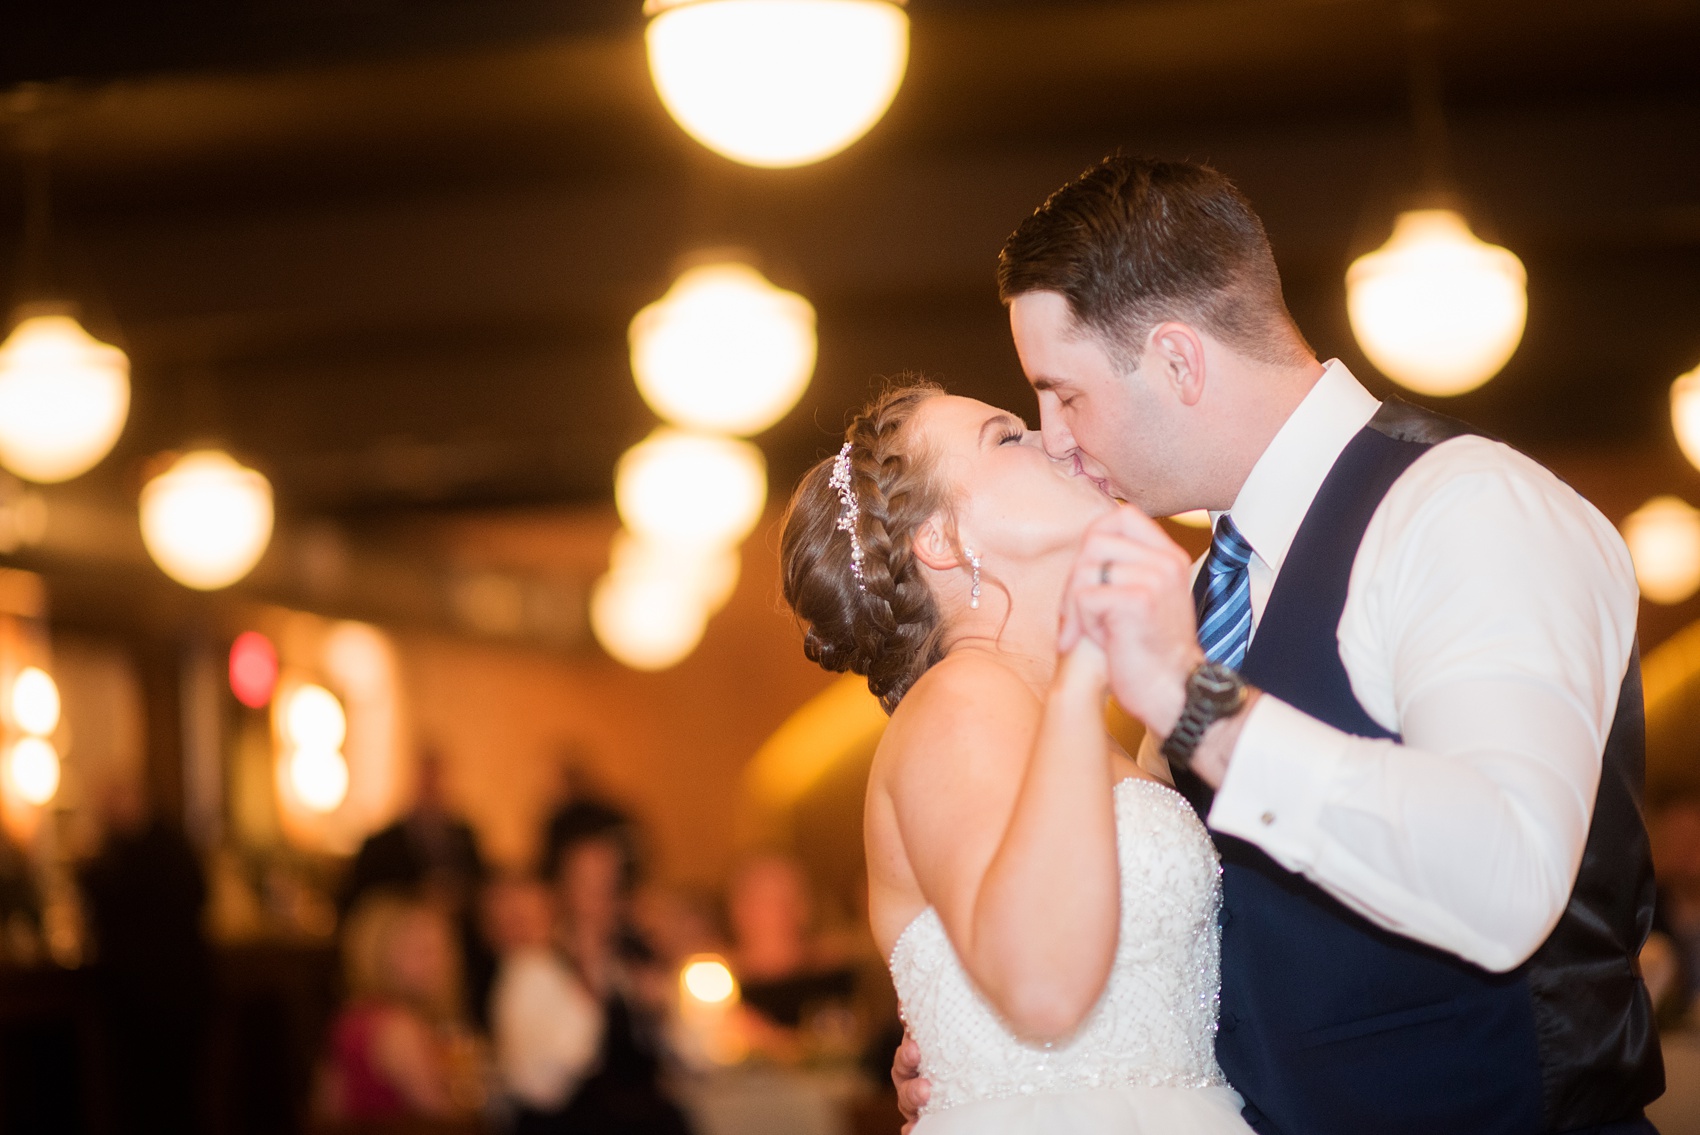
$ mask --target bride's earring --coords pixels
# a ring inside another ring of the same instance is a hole
[[[978,609],[980,604],[981,586],[981,558],[970,549],[965,546],[963,550],[969,561],[972,572],[972,584],[970,596],[970,609]]]

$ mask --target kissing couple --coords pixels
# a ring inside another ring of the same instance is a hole
[[[781,538],[785,596],[806,630],[805,654],[828,670],[862,673],[890,715],[866,791],[865,833],[873,932],[887,954],[909,1034],[892,1073],[915,1135],[1452,1135],[1653,1132],[1642,1108],[1663,1090],[1662,1056],[1636,959],[1651,922],[1654,885],[1640,802],[1643,756],[1636,583],[1624,542],[1598,511],[1539,464],[1451,419],[1368,393],[1339,361],[1320,363],[1290,316],[1262,223],[1227,178],[1203,166],[1115,156],[1055,192],[1006,242],[998,282],[1042,424],[920,382],[888,389],[852,420],[839,452],[811,469],[793,494]],[[1151,518],[1207,508],[1215,536],[1197,566]],[[1104,727],[1109,697],[1146,727],[1139,753],[1124,752]]]

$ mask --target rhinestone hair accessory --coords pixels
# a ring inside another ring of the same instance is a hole
[[[846,441],[834,461],[829,485],[837,491],[841,502],[841,510],[834,527],[848,535],[851,549],[851,570],[859,591],[866,591],[862,565],[864,555],[857,531],[860,512],[859,505],[852,486],[852,472],[850,458],[853,442]]]

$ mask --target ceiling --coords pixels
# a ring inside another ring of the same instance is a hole
[[[782,172],[742,169],[699,149],[666,118],[647,80],[638,0],[275,0],[154,4],[61,0],[12,18],[0,49],[0,80],[13,108],[42,105],[28,130],[51,134],[56,206],[55,272],[100,328],[133,352],[133,416],[116,453],[75,490],[129,506],[148,456],[202,438],[218,438],[270,474],[287,516],[374,520],[434,510],[607,500],[616,457],[655,423],[633,389],[625,356],[626,323],[702,248],[736,248],[818,307],[822,361],[804,404],[761,439],[780,487],[814,459],[877,377],[921,369],[964,391],[1030,410],[992,286],[1000,240],[1052,188],[1113,148],[1209,160],[1238,181],[1266,218],[1296,316],[1322,355],[1339,355],[1381,390],[1345,327],[1342,272],[1352,256],[1380,243],[1416,177],[1406,92],[1407,14],[1385,0],[1175,0],[1105,4],[914,0],[911,71],[888,117],[857,147],[816,167]],[[1456,0],[1438,5],[1437,41],[1456,177],[1479,228],[1516,250],[1529,268],[1530,323],[1523,347],[1499,379],[1448,408],[1536,452],[1673,450],[1663,412],[1668,381],[1700,360],[1700,0]],[[0,256],[19,241],[22,176],[16,159],[0,167]]]

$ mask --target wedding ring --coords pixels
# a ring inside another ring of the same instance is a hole
[[[1099,574],[1100,584],[1104,586],[1109,586],[1111,581],[1111,573],[1112,565],[1111,561],[1103,561],[1101,565]]]

